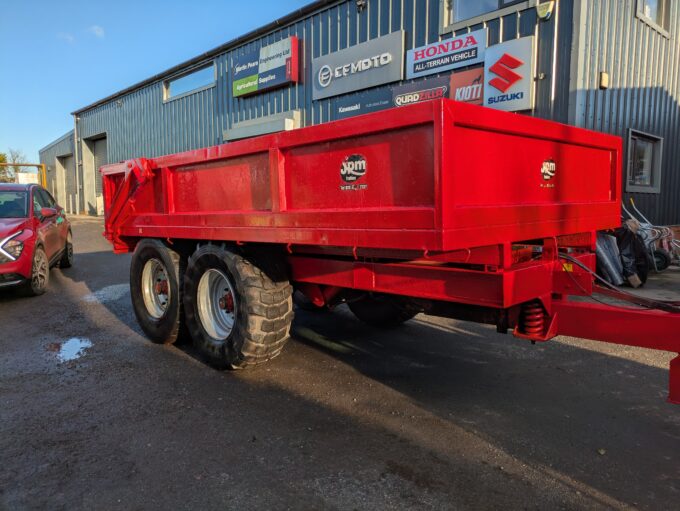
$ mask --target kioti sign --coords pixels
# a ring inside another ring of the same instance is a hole
[[[403,80],[404,31],[400,31],[356,45],[312,60],[313,92],[313,99],[317,100]]]
[[[496,109],[510,111],[533,110],[534,102],[535,49],[535,37],[532,36],[506,42],[489,48],[486,53],[485,68],[484,105]]]
[[[487,41],[487,29],[480,30],[411,50],[407,53],[407,79],[419,77],[442,72],[465,66],[476,64],[484,61]]]
[[[232,76],[233,81],[232,92],[234,98],[260,92],[288,84],[298,82],[299,76],[299,45],[298,38],[293,36],[278,42],[244,54],[233,57],[232,62]]]
[[[479,105],[483,105],[484,93],[484,68],[475,69],[458,72],[451,75],[450,84],[450,95],[451,99],[462,102]]]

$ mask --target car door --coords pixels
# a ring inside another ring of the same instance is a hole
[[[47,207],[55,209],[57,212],[57,217],[55,218],[57,239],[56,242],[58,247],[57,250],[61,250],[65,246],[68,234],[68,222],[66,222],[66,217],[64,209],[56,203],[56,201],[52,195],[44,188],[40,188],[41,195],[44,199],[44,202],[49,205]]]
[[[34,221],[36,225],[37,237],[43,244],[48,260],[51,260],[59,250],[58,243],[58,235],[56,221],[56,217],[47,218],[43,218],[41,214],[42,208],[49,207],[44,197],[37,186],[32,189],[32,202]]]

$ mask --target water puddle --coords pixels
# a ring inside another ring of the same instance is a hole
[[[51,343],[47,347],[48,351],[56,353],[57,359],[61,362],[66,362],[78,359],[85,354],[86,350],[92,346],[92,342],[88,339],[84,338],[72,338],[64,342]]]
[[[114,302],[129,294],[129,284],[118,284],[105,287],[83,297],[83,301],[90,303],[105,303]]]

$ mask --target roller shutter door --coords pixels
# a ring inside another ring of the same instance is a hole
[[[95,184],[96,194],[98,197],[102,195],[102,180],[99,171],[100,167],[108,163],[107,156],[107,141],[105,137],[94,141],[93,144],[94,161],[95,175]]]
[[[68,212],[72,214],[76,212],[77,183],[75,169],[75,161],[73,155],[63,157],[62,162],[65,173],[65,183],[66,199],[64,204],[61,204]]]

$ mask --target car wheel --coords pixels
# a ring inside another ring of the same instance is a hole
[[[59,263],[60,268],[71,268],[73,265],[73,254],[72,235],[69,230],[67,237],[66,243],[64,249],[64,251]]]
[[[134,312],[140,326],[149,339],[158,344],[174,344],[181,335],[183,321],[182,302],[182,281],[184,270],[184,261],[180,255],[166,246],[159,240],[146,239],[139,242],[133,255],[130,268],[130,292]]]
[[[45,252],[42,247],[37,247],[34,252],[31,276],[30,280],[25,284],[24,293],[29,296],[38,296],[44,294],[49,283],[49,277],[50,273],[49,268],[49,262]]]
[[[189,259],[185,280],[184,307],[187,325],[195,347],[210,364],[219,369],[237,369],[261,364],[279,355],[288,339],[293,315],[292,288],[284,271],[271,267],[270,261],[258,262],[231,251],[212,245],[203,245]]]

